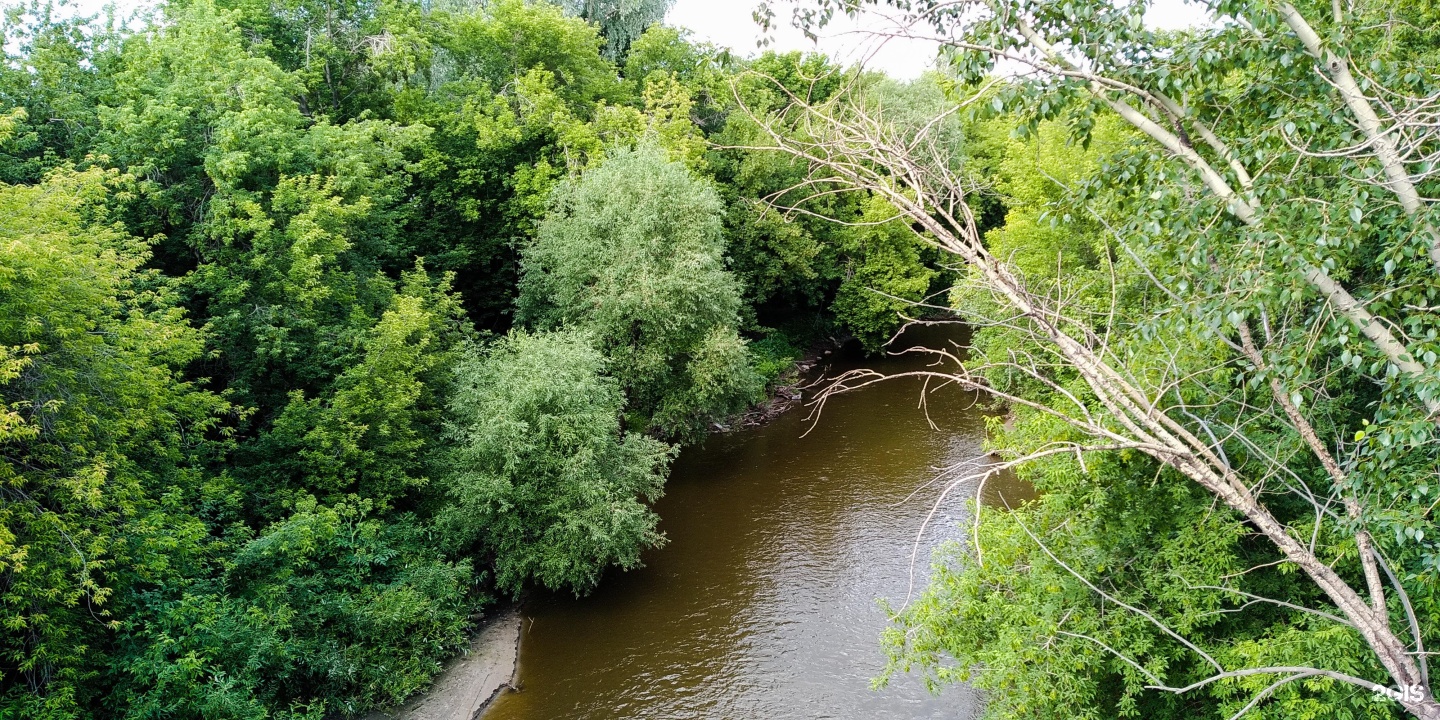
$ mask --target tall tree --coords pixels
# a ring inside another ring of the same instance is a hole
[[[566,11],[598,26],[606,41],[605,55],[616,62],[622,59],[632,43],[651,26],[662,21],[675,0],[558,0]]]
[[[1017,111],[1022,138],[1050,118],[1067,122],[1083,145],[1103,118],[1118,118],[1137,140],[1108,158],[1101,174],[1071,190],[1082,202],[1055,222],[1084,214],[1097,218],[1108,236],[1097,255],[1101,292],[1056,276],[1029,277],[981,237],[965,199],[971,186],[953,172],[953,159],[928,125],[896,124],[854,103],[832,113],[806,107],[791,118],[809,125],[817,139],[800,142],[777,133],[773,141],[860,189],[881,194],[971,268],[964,281],[988,300],[970,311],[979,321],[1010,330],[1025,348],[940,375],[976,387],[984,384],[1052,428],[1049,437],[1031,439],[1011,462],[1095,453],[1107,460],[1149,456],[1163,481],[1195,484],[1265,540],[1267,550],[1226,580],[1183,589],[1195,604],[1215,603],[1226,612],[1292,612],[1266,630],[1293,642],[1334,635],[1354,653],[1287,653],[1190,632],[1185,615],[1157,616],[1111,592],[1107,569],[1067,563],[1038,534],[1030,536],[1052,562],[1096,597],[1154,626],[1150,641],[1115,646],[1112,635],[1074,633],[1115,656],[1130,692],[1204,693],[1238,684],[1250,692],[1228,708],[1238,716],[1268,703],[1291,703],[1304,687],[1372,692],[1418,718],[1440,717],[1431,689],[1424,640],[1436,630],[1432,599],[1438,573],[1432,491],[1439,387],[1434,300],[1440,292],[1430,156],[1435,132],[1427,121],[1436,91],[1433,55],[1399,39],[1432,31],[1434,18],[1423,5],[1214,2],[1215,24],[1187,34],[1159,34],[1144,28],[1144,2],[958,2],[939,12],[907,10],[912,33],[944,37],[962,88],[990,84],[995,92],[959,97],[956,104]],[[1007,82],[986,78],[999,61],[1024,63],[1034,71]],[[1272,562],[1305,583],[1240,587],[1272,574]],[[979,379],[986,368],[1026,380],[1009,392]],[[801,24],[829,17],[823,2],[798,12]],[[1188,663],[1170,663],[1167,649],[1178,646]]]
[[[711,187],[650,142],[631,150],[618,152],[580,178],[561,185],[552,197],[550,212],[523,253],[523,274],[518,309],[520,318],[541,328],[568,327],[590,330],[609,359],[609,372],[621,381],[635,428],[695,439],[708,423],[744,408],[758,390],[758,379],[750,368],[746,346],[736,330],[740,300],[739,284],[724,268],[719,198]]]
[[[561,177],[586,165],[600,146],[592,121],[630,100],[611,63],[598,54],[602,42],[595,28],[550,4],[505,0],[447,19],[433,37],[437,60],[434,73],[400,95],[406,100],[396,108],[397,120],[434,128],[430,148],[415,177],[415,212],[409,216],[402,238],[408,251],[425,257],[430,268],[453,273],[472,321],[478,326],[502,332],[510,326],[518,271],[517,241],[530,235],[545,212],[545,198]]]
[[[116,73],[124,34],[112,25],[101,26],[93,17],[67,15],[48,3],[37,2],[9,6],[0,22],[5,42],[5,64],[0,69],[0,108],[24,108],[25,116],[0,145],[0,181],[11,183],[39,183],[46,171],[65,162],[81,162],[89,151],[97,129],[97,114]]]
[[[158,584],[178,584],[205,570],[210,542],[194,508],[206,505],[205,483],[192,466],[230,405],[184,377],[183,368],[203,353],[203,336],[186,321],[171,283],[145,267],[148,245],[118,230],[103,208],[108,193],[134,191],[119,173],[60,168],[34,186],[0,185],[0,490],[0,628],[0,705],[28,718],[74,718],[104,693],[98,679],[111,633],[131,614],[135,593]]]

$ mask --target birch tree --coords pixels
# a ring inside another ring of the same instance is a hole
[[[1149,456],[1164,476],[1197,485],[1262,537],[1324,597],[1319,612],[1369,648],[1368,668],[1356,673],[1323,666],[1234,666],[1141,607],[1124,602],[1058,557],[1050,557],[1102,599],[1144,619],[1211,669],[1203,679],[1174,684],[1141,657],[1114,650],[1158,692],[1184,693],[1257,675],[1272,679],[1235,716],[1245,715],[1285,685],[1318,677],[1392,697],[1413,717],[1440,718],[1430,687],[1423,637],[1435,622],[1409,594],[1430,592],[1437,568],[1432,513],[1435,460],[1437,244],[1431,186],[1435,101],[1440,98],[1424,9],[1382,3],[1211,2],[1212,26],[1188,33],[1158,34],[1143,25],[1146,3],[963,0],[954,2],[885,3],[903,20],[898,35],[936,39],[959,88],[947,115],[984,110],[1017,114],[1021,137],[1052,121],[1067,124],[1082,145],[1100,120],[1119,118],[1138,141],[1108,157],[1100,175],[1072,189],[1081,209],[1106,228],[1097,291],[1061,281],[1040,285],[985,243],[967,202],[977,189],[931,123],[896,123],[866,103],[859,85],[841,101],[819,106],[796,102],[771,123],[770,144],[811,164],[814,187],[841,185],[885,198],[925,237],[965,264],[964,296],[984,299],[969,316],[1018,340],[1011,354],[963,364],[955,351],[940,349],[932,380],[988,389],[1020,412],[1053,421],[1054,438],[977,475],[1060,456],[1074,456],[1084,472],[1086,454]],[[794,22],[809,29],[868,4],[823,1],[794,8]],[[1305,447],[1311,472],[1276,451],[1260,428],[1276,428]],[[832,394],[881,380],[858,372],[838,379]],[[1339,391],[1362,398],[1337,417],[1334,400]],[[996,385],[997,375],[1024,378],[1024,384]]]

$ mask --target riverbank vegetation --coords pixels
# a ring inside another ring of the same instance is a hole
[[[34,718],[283,718],[352,716],[394,705],[425,686],[489,607],[534,585],[585,594],[612,568],[636,567],[642,551],[663,543],[651,508],[676,450],[758,401],[818,337],[860,335],[873,344],[901,325],[891,306],[937,290],[941,270],[912,238],[784,215],[764,202],[807,171],[781,156],[735,149],[760,130],[736,102],[779,107],[789,92],[821,97],[855,74],[814,55],[768,53],[747,61],[656,24],[667,3],[445,3],[180,0],[124,25],[39,3],[7,10],[0,102],[0,716]],[[882,211],[867,197],[828,200],[829,210],[857,219]],[[782,88],[745,79],[750,70],[788,79]],[[879,306],[862,288],[887,292]]]
[[[890,670],[985,688],[988,717],[1440,717],[1427,671],[1440,617],[1437,443],[1440,238],[1432,215],[1438,10],[1429,3],[1211,2],[1212,24],[1177,34],[1148,30],[1142,4],[1037,0],[895,8],[916,32],[944,37],[943,70],[906,84],[799,53],[741,57],[658,24],[665,2],[457,3],[176,0],[124,25],[32,4],[6,12],[0,107],[0,714],[40,718],[322,718],[393,706],[425,686],[490,606],[536,586],[583,594],[663,541],[652,509],[677,450],[761,401],[817,338],[848,336],[877,352],[910,314],[954,312],[976,328],[968,359],[940,356],[933,378],[985,390],[1010,412],[990,429],[1001,466],[949,470],[955,484],[1014,467],[1043,493],[1013,513],[981,510],[970,541],[941,552],[928,589],[895,608]],[[828,19],[829,0],[798,4],[801,26]],[[832,393],[873,380],[850,375]]]
[[[987,691],[987,718],[1440,718],[1429,669],[1440,626],[1440,546],[1436,486],[1440,251],[1434,181],[1437,8],[1430,2],[1208,2],[1209,24],[1183,33],[1150,30],[1143,3],[1003,1],[930,4],[887,3],[915,35],[940,38],[953,76],[947,113],[925,122],[876,104],[862,91],[824,103],[799,103],[772,120],[770,143],[846,187],[882,196],[924,237],[963,266],[948,302],[977,326],[970,357],[939,356],[930,380],[986,389],[1011,413],[992,428],[998,466],[951,468],[949,479],[961,485],[1013,467],[1035,483],[1042,497],[1014,513],[980,509],[970,542],[942,552],[927,590],[899,606],[887,642],[894,672],[918,671],[939,685],[965,680]],[[966,150],[958,153],[939,134],[947,116],[965,123]],[[835,3],[801,3],[794,19],[813,30]],[[982,207],[997,203],[1004,209],[999,227],[977,223]],[[862,372],[841,380],[835,391],[874,381]]]

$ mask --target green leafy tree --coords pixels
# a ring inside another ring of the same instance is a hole
[[[1407,42],[1435,31],[1431,4],[1207,2],[1216,22],[1188,33],[1157,33],[1144,26],[1145,3],[1044,1],[963,3],[942,14],[890,3],[947,39],[957,104],[984,113],[1013,112],[1017,138],[1039,138],[1039,150],[1070,140],[1083,150],[1117,125],[1128,129],[1101,157],[1065,149],[1080,172],[1047,173],[1055,188],[1041,194],[1010,177],[1017,206],[1046,196],[1039,207],[1012,207],[1005,230],[982,238],[965,198],[975,187],[928,127],[880,120],[860,102],[830,109],[846,120],[816,138],[787,144],[865,191],[881,194],[967,266],[957,304],[995,339],[977,344],[984,354],[940,376],[996,393],[1015,407],[1014,431],[996,431],[1007,463],[1060,463],[1074,479],[1051,484],[1085,509],[1012,516],[1009,547],[1020,522],[1033,549],[1010,558],[1070,577],[1054,588],[1057,606],[1033,624],[1012,616],[993,640],[959,629],[939,606],[965,612],[1012,591],[1034,599],[1040,590],[1021,578],[982,588],[1004,574],[957,566],[929,596],[940,603],[901,623],[899,657],[936,671],[952,658],[996,688],[1025,678],[1024,658],[1038,646],[1061,652],[1046,668],[1062,675],[1054,694],[1021,693],[1028,706],[996,704],[997,717],[1129,714],[1179,717],[1207,707],[1224,716],[1440,717],[1422,647],[1436,629],[1433,473],[1438,402],[1433,297],[1440,293],[1440,245],[1429,156],[1430,133],[1416,119],[1434,92],[1434,53]],[[1205,496],[1225,521],[1202,533],[1189,526],[1114,552],[1095,529],[1061,527],[1084,517],[1144,521],[1156,496],[1133,486],[1114,493],[1110,470],[1138,460],[1152,487],[1169,488],[1173,512],[1194,518]],[[1170,555],[1157,565],[1143,553],[1175,551],[1183,534],[1215,549],[1207,565]],[[979,92],[997,62],[1018,59],[1035,71]],[[1132,627],[1089,622],[1090,605],[1129,615]],[[800,22],[823,22],[836,4],[822,1],[799,11]],[[1225,540],[1233,521],[1250,532],[1238,545]],[[815,107],[796,110],[823,123]]]
[[[688,31],[661,25],[653,25],[635,40],[626,56],[623,71],[626,80],[634,84],[637,94],[642,93],[646,82],[655,76],[671,76],[684,87],[696,104],[690,115],[696,126],[708,133],[718,131],[724,124],[731,101],[729,81],[738,62],[727,50],[694,41]]]
[[[891,205],[877,198],[871,198],[860,220],[864,228],[855,234],[855,247],[851,252],[851,264],[837,291],[832,307],[837,320],[851,330],[867,350],[875,353],[903,326],[906,316],[913,317],[920,315],[916,308],[926,298],[935,272],[923,264],[921,258],[922,245]]]
[[[301,85],[295,96],[305,115],[327,118],[338,123],[360,116],[364,111],[385,112],[389,97],[385,87],[391,73],[376,70],[391,70],[395,64],[374,62],[383,57],[394,62],[396,51],[414,47],[397,41],[396,36],[404,33],[409,23],[402,4],[371,0],[343,0],[338,2],[222,0],[214,4],[229,13],[242,35],[253,40],[255,55],[269,60]],[[185,0],[165,6],[172,12],[186,13],[193,2]]]
[[[582,594],[594,588],[607,566],[638,567],[642,550],[660,545],[664,538],[654,529],[658,518],[646,506],[660,495],[672,449],[646,435],[622,432],[619,422],[623,399],[618,382],[604,375],[605,361],[586,334],[568,331],[532,335],[519,330],[456,366],[457,387],[450,404],[448,439],[454,444],[446,463],[453,470],[446,479],[447,505],[441,519],[460,542],[476,544],[493,557],[497,583],[503,589],[517,594],[529,581]]]
[[[555,76],[559,95],[570,107],[576,108],[600,98],[618,99],[620,87],[613,63],[600,55],[601,40],[595,28],[576,18],[568,17],[558,8],[543,3],[528,3],[521,0],[500,0],[477,12],[455,15],[441,43],[453,62],[451,80],[476,79],[498,95],[509,85],[533,70],[543,70]]]
[[[551,5],[502,0],[475,11],[448,15],[434,35],[435,68],[397,96],[396,119],[435,129],[427,152],[416,168],[414,191],[417,205],[404,231],[407,252],[425,256],[431,269],[456,273],[456,287],[473,322],[480,327],[502,331],[510,325],[518,272],[517,240],[532,234],[545,209],[545,198],[560,178],[585,166],[600,153],[601,140],[589,123],[608,108],[629,100],[629,91],[618,80],[614,66],[598,54],[601,41],[593,27]]]
[[[0,109],[21,108],[26,114],[0,146],[0,183],[38,183],[46,171],[67,162],[82,163],[95,138],[99,108],[108,93],[117,68],[123,34],[110,24],[102,25],[92,16],[69,16],[38,0],[25,4],[8,5],[0,24],[4,40],[5,63],[0,69]]]
[[[355,493],[383,509],[427,484],[425,452],[438,436],[440,411],[447,391],[450,370],[467,330],[459,314],[458,299],[449,294],[445,285],[434,286],[420,265],[405,277],[404,287],[392,298],[390,306],[359,342],[362,353],[353,365],[340,373],[321,396],[307,397],[303,390],[294,390],[270,429],[243,456],[252,460],[245,473],[269,479],[271,502],[287,503],[313,492],[331,502],[338,502]]]
[[[606,41],[605,54],[614,61],[622,58],[633,42],[651,26],[662,21],[675,0],[559,0],[560,4],[570,13],[598,26]]]
[[[809,193],[802,189],[807,169],[803,163],[781,154],[738,149],[769,146],[771,140],[749,112],[727,112],[724,125],[712,138],[719,148],[710,154],[709,162],[719,193],[724,201],[729,267],[743,283],[746,303],[763,313],[760,322],[784,322],[783,316],[772,319],[771,307],[823,309],[833,297],[834,287],[843,273],[834,249],[852,244],[850,228],[843,223],[858,218],[862,199],[852,195]],[[790,94],[824,103],[841,85],[843,71],[818,54],[765,52],[734,80],[740,103],[758,117],[786,105]],[[776,208],[803,207],[807,212],[787,213]]]
[[[747,304],[755,309],[755,323],[784,326],[807,314],[823,317],[857,338],[872,353],[903,324],[901,313],[918,314],[914,304],[924,298],[939,275],[934,266],[938,258],[906,230],[903,222],[883,223],[896,215],[892,206],[859,193],[836,193],[834,184],[813,181],[805,164],[784,154],[756,151],[774,145],[770,130],[801,138],[807,131],[801,127],[764,127],[755,120],[789,104],[794,97],[825,104],[847,81],[861,88],[869,101],[892,112],[924,113],[944,101],[936,77],[901,84],[873,75],[859,75],[829,63],[823,56],[767,53],[751,63],[736,80],[736,94],[742,107],[728,114],[725,126],[713,139],[723,149],[711,153],[710,162],[727,209],[725,219],[730,267],[744,282]],[[959,140],[953,131],[947,141]]]
[[[637,429],[654,428],[666,434],[693,438],[710,422],[743,408],[758,392],[758,377],[748,369],[747,351],[736,330],[741,289],[724,267],[720,204],[712,188],[651,143],[620,152],[579,178],[559,186],[552,199],[552,209],[523,253],[524,274],[518,303],[520,318],[541,328],[567,327],[591,331],[609,360],[608,371],[620,381]]]
[[[477,602],[470,562],[444,560],[431,540],[436,530],[414,515],[378,516],[369,501],[351,497],[328,506],[301,497],[290,516],[235,547],[218,578],[156,589],[141,596],[143,614],[128,624],[120,643],[115,715],[127,718],[177,717],[190,718],[319,718],[336,712],[350,717],[375,707],[394,706],[428,684],[446,658],[465,645],[467,621]]]
[[[207,540],[204,526],[190,509],[203,504],[203,483],[190,466],[229,405],[185,378],[181,370],[203,352],[203,336],[187,322],[171,285],[146,265],[148,245],[116,228],[103,210],[107,194],[130,191],[122,175],[94,170],[76,172],[62,167],[35,186],[0,186],[0,459],[0,562],[1,566],[0,703],[6,711],[29,717],[73,717],[104,692],[97,682],[109,636],[130,614],[132,593],[149,585],[174,583],[203,570]]]
[[[108,102],[99,109],[99,131],[93,149],[138,178],[147,203],[132,219],[136,232],[168,234],[178,241],[207,210],[205,199],[217,191],[255,191],[274,182],[306,121],[294,99],[301,86],[272,61],[250,55],[233,15],[217,9],[207,0],[200,0],[177,14],[173,24],[155,28],[127,42]]]
[[[407,161],[428,135],[423,127],[400,127],[380,121],[367,121],[338,127],[320,124],[295,139],[296,173],[280,175],[273,184],[254,192],[225,192],[211,199],[204,223],[194,229],[194,242],[203,247],[203,260],[188,281],[207,301],[207,310],[218,332],[217,344],[228,367],[231,385],[249,401],[273,407],[295,387],[318,391],[354,360],[363,336],[391,304],[396,284],[384,271],[395,250],[406,215],[401,205],[408,186]]]

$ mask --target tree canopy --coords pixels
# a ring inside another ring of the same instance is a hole
[[[646,29],[662,20],[675,0],[559,0],[561,4],[570,13],[597,25],[606,40],[604,52],[607,57],[617,61],[622,58],[631,45]]]
[[[811,133],[773,136],[777,146],[862,193],[879,193],[961,266],[950,303],[978,326],[971,357],[940,356],[935,377],[986,391],[1007,402],[1010,418],[991,429],[1001,468],[1020,468],[1043,493],[1035,505],[1004,516],[984,512],[972,545],[942,553],[929,591],[898,615],[890,641],[892,672],[917,667],[939,682],[966,680],[995,691],[990,717],[1170,717],[1200,713],[1229,717],[1440,717],[1430,686],[1426,641],[1435,634],[1436,565],[1434,507],[1436,233],[1429,114],[1435,94],[1431,37],[1436,17],[1428,3],[1204,2],[1212,22],[1185,32],[1157,32],[1145,24],[1146,2],[959,2],[944,10],[887,2],[912,30],[945,38],[951,108],[924,122],[853,95],[831,103],[795,102],[771,122]],[[849,4],[797,2],[793,20],[812,30]],[[957,156],[942,133],[947,117],[964,119],[970,150]],[[986,209],[999,205],[1004,225],[986,227]]]
[[[624,401],[618,381],[603,374],[605,359],[585,333],[569,330],[535,335],[518,331],[500,340],[483,355],[473,354],[456,366],[457,387],[451,401],[447,436],[456,445],[446,463],[454,469],[447,481],[447,507],[440,517],[462,543],[478,543],[495,556],[496,581],[502,589],[516,593],[531,579],[553,589],[568,588],[580,594],[593,588],[608,565],[628,569],[639,565],[639,551],[659,545],[663,538],[655,531],[657,516],[646,506],[660,495],[672,448],[646,435],[620,430],[620,412]]]
[[[740,287],[723,263],[724,245],[719,198],[710,186],[648,142],[632,150],[618,152],[576,182],[560,185],[550,201],[553,207],[522,254],[523,274],[518,302],[520,320],[542,327],[572,327],[591,331],[610,359],[612,373],[620,380],[640,429],[656,428],[669,435],[692,435],[703,430],[707,421],[725,417],[755,398],[759,383],[750,370],[744,343],[737,333]]]
[[[692,442],[760,398],[820,334],[842,335],[895,321],[882,306],[837,317],[844,268],[885,242],[858,241],[814,223],[755,213],[760,194],[790,177],[744,150],[713,150],[708,141],[740,123],[728,85],[753,64],[798,77],[826,60],[772,53],[747,61],[658,24],[669,2],[556,4],[506,0],[482,3],[175,0],[125,25],[40,3],[6,9],[0,83],[0,605],[0,715],[41,718],[349,718],[396,705],[426,686],[496,600],[539,586],[583,594],[663,541],[654,511],[677,442]],[[787,281],[754,270],[802,246],[805,290],[763,307]],[[734,167],[759,167],[743,182]]]

